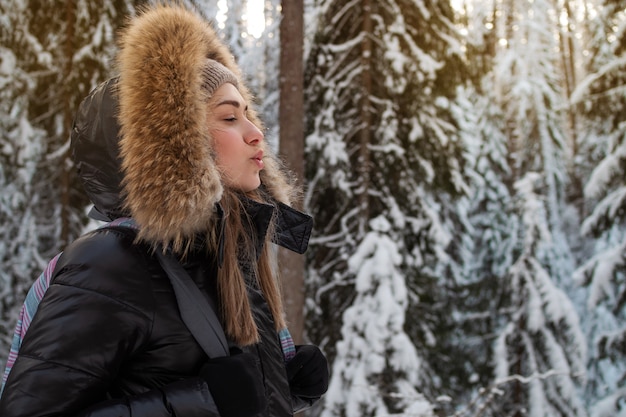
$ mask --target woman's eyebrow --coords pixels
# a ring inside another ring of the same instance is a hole
[[[241,103],[239,101],[233,100],[224,100],[216,104],[216,108],[217,107],[224,105],[229,105],[239,108],[241,107]],[[247,110],[248,108],[247,104],[245,107],[244,105],[244,110]]]

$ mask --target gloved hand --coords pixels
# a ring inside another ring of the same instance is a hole
[[[254,355],[231,349],[231,356],[210,359],[201,369],[200,376],[207,381],[208,386],[221,417],[246,417],[256,415],[267,407],[267,401],[262,373],[257,359]]]
[[[313,345],[298,345],[296,348],[296,354],[286,365],[287,376],[292,394],[304,398],[320,398],[328,389],[329,376],[328,363],[326,358],[319,348]]]

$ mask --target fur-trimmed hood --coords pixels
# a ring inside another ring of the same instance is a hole
[[[73,155],[86,190],[102,220],[128,215],[135,219],[140,229],[139,238],[154,243],[181,245],[196,234],[210,230],[216,218],[215,205],[222,197],[223,187],[214,159],[212,142],[206,123],[206,95],[202,90],[202,69],[208,58],[220,62],[234,73],[239,80],[238,89],[249,105],[248,116],[261,130],[262,126],[254,110],[253,100],[243,81],[241,73],[228,49],[221,41],[208,22],[195,13],[180,6],[157,5],[144,10],[132,19],[121,34],[118,61],[119,76],[100,85],[83,101],[76,117],[72,137]],[[265,168],[261,173],[262,186],[273,200],[289,204],[291,190],[286,177],[267,145],[265,151]]]

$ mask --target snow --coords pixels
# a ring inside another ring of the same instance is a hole
[[[620,166],[626,158],[626,146],[621,146],[615,152],[608,155],[596,166],[588,181],[585,186],[585,196],[591,199],[597,198],[606,192],[609,183],[617,176],[621,175],[623,171]]]

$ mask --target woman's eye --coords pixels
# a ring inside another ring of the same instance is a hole
[[[230,117],[223,119],[228,122],[233,122],[237,120],[237,118],[233,116],[234,117]]]

